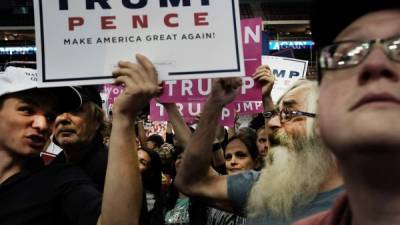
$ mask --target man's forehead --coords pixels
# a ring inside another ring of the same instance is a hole
[[[306,97],[307,94],[310,88],[309,86],[299,86],[301,87],[297,87],[291,90],[284,95],[279,103],[279,106],[282,107],[292,107],[297,105],[301,105],[305,103]]]
[[[56,97],[49,92],[44,90],[26,90],[28,91],[24,91],[12,94],[10,97],[13,97],[19,100],[24,102],[38,107],[55,108],[57,104],[57,100]]]

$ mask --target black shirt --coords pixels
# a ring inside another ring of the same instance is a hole
[[[47,167],[37,164],[37,165],[12,176],[0,184],[0,225],[45,225],[70,224],[95,225],[100,214],[101,208],[101,195],[92,182],[80,169],[74,166],[64,165],[52,165]]]
[[[106,172],[107,167],[108,155],[108,151],[107,147],[103,144],[101,135],[96,135],[90,145],[86,147],[85,154],[80,161],[74,164],[83,170],[93,181],[100,192],[103,192]],[[57,156],[50,164],[66,164],[66,158],[64,153],[62,150]]]

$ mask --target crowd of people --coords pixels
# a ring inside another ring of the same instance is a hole
[[[237,130],[218,125],[222,108],[234,100],[242,84],[241,78],[214,78],[212,87],[195,129],[187,124],[174,103],[163,103],[169,117],[166,136],[155,134],[147,136],[140,114],[146,104],[161,93],[156,69],[151,61],[143,55],[136,54],[136,63],[121,60],[113,74],[116,85],[122,85],[125,91],[114,102],[111,121],[106,121],[99,90],[92,86],[38,88],[36,70],[9,66],[0,76],[0,225],[90,224],[191,225],[197,224],[206,225],[389,225],[400,224],[400,204],[397,199],[400,184],[397,178],[400,137],[400,8],[399,2],[384,0],[354,8],[344,7],[349,2],[340,0],[328,2],[315,1],[311,20],[313,38],[319,50],[319,81],[297,80],[274,105],[271,96],[275,78],[267,64],[259,66],[252,78],[261,85],[264,112],[256,117],[248,126]],[[45,164],[40,156],[51,141],[63,150],[56,158]]]

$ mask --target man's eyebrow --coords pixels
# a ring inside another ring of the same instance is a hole
[[[297,103],[294,99],[290,99],[288,100],[284,100],[282,103],[284,107],[289,107],[295,105]]]
[[[40,102],[36,99],[31,97],[21,97],[21,99],[20,97],[21,103],[28,104],[34,107],[41,107],[41,106]],[[48,108],[48,111],[52,113],[56,113],[56,109],[55,111],[54,106],[52,106]]]
[[[32,105],[36,107],[40,106],[39,105],[38,101],[36,101],[36,100],[29,97],[24,97],[20,98],[21,100],[21,102]]]

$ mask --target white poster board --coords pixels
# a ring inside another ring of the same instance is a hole
[[[273,56],[262,56],[262,65],[268,65],[275,76],[276,80],[273,88],[271,92],[271,97],[275,103],[292,84],[299,79],[306,78],[307,69],[308,65],[308,61],[290,58]]]
[[[134,56],[138,53],[145,55],[156,65],[160,80],[165,80],[220,77],[244,76],[243,52],[241,39],[239,5],[237,0],[220,0],[216,1],[202,0],[90,0],[83,1],[66,0],[34,0],[38,69],[42,86],[75,85],[109,83],[111,79],[111,74],[119,60],[135,61]]]

